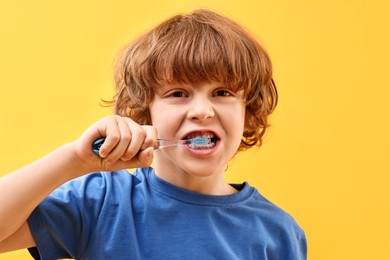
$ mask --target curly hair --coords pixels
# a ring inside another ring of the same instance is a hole
[[[141,124],[152,124],[148,108],[154,96],[154,90],[165,82],[196,83],[208,81],[218,81],[234,91],[243,90],[246,104],[245,126],[239,150],[244,150],[253,146],[262,144],[262,139],[268,126],[268,117],[273,111],[277,105],[278,95],[276,87],[272,78],[272,66],[270,58],[264,49],[248,32],[235,22],[230,19],[208,10],[197,10],[185,15],[175,15],[133,41],[123,49],[116,62],[114,74],[117,94],[112,100],[116,114],[129,117]]]

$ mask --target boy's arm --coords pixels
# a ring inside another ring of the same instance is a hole
[[[14,234],[2,242],[0,244],[0,253],[2,253],[20,249],[33,247],[36,245],[29,226],[27,222],[27,220]]]
[[[36,206],[56,188],[67,181],[81,175],[87,172],[73,157],[72,147],[75,144],[67,144],[37,161],[3,177],[0,180],[0,198],[1,202],[0,213],[0,241],[7,239],[10,235],[15,236],[20,235],[25,228],[17,232],[24,223],[24,226],[29,216]],[[1,242],[0,251],[3,251],[3,246],[12,247],[11,242],[19,242],[14,239],[10,238],[5,245]]]
[[[1,178],[0,183],[0,252],[33,246],[31,232],[28,227],[27,220],[33,210],[43,200],[55,189],[65,182],[93,171],[106,170],[114,170],[147,166],[151,164],[153,150],[152,146],[156,139],[157,134],[154,128],[150,127],[139,126],[129,119],[115,116],[102,119],[89,128],[79,139],[63,146],[35,162]],[[92,141],[101,136],[107,136],[106,141],[102,148],[107,155],[103,155],[103,159],[95,155],[91,150]],[[24,239],[18,240],[25,235]]]

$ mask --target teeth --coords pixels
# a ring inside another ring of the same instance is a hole
[[[193,133],[186,137],[189,139],[193,139],[192,143],[188,145],[191,149],[209,149],[215,146],[216,145],[215,140],[215,135],[211,133]]]

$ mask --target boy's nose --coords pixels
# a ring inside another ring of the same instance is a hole
[[[204,120],[214,117],[215,113],[212,102],[207,98],[197,97],[193,99],[193,102],[191,102],[190,107],[188,113],[188,118],[193,120],[195,119],[203,121]]]

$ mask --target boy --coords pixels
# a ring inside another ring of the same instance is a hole
[[[43,259],[73,258],[79,259],[306,259],[306,241],[304,233],[289,215],[268,201],[247,183],[230,185],[224,181],[224,171],[229,160],[239,151],[261,144],[261,140],[267,127],[267,118],[275,108],[277,101],[277,92],[272,79],[271,62],[264,49],[237,24],[226,18],[207,10],[199,10],[186,15],[174,16],[139,38],[126,47],[117,62],[115,73],[117,92],[113,102],[116,115],[101,119],[86,130],[79,139],[63,146],[41,159],[2,178],[0,182],[0,196],[2,200],[0,211],[0,252],[29,247],[32,254]],[[196,138],[206,138],[212,141],[206,145],[191,144],[153,150],[158,138],[181,140]],[[107,137],[97,156],[91,151],[91,144],[101,136]],[[123,169],[138,168],[132,175]],[[154,157],[155,169],[149,167]]]

